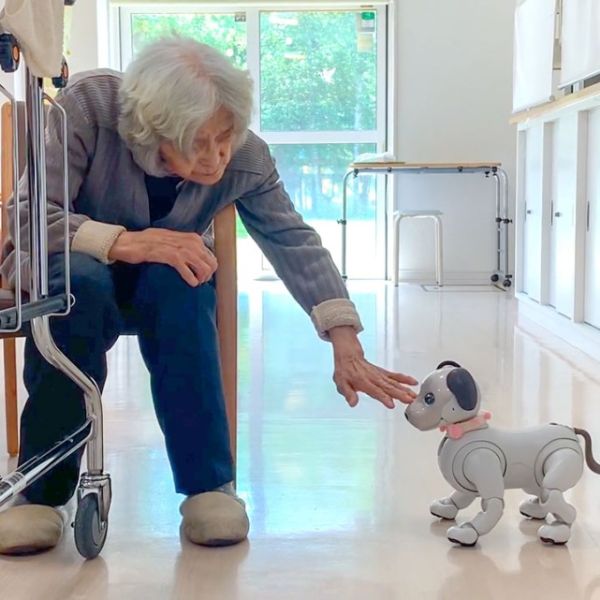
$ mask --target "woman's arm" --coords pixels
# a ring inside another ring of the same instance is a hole
[[[328,250],[324,248],[316,231],[306,223],[295,209],[281,182],[265,143],[263,160],[265,175],[260,185],[240,198],[237,203],[238,212],[249,233],[259,246],[294,298],[311,317],[319,335],[325,339],[329,339],[328,331],[334,326],[350,326],[358,333],[363,329],[359,316]]]
[[[86,252],[106,262],[108,251],[116,238],[125,229],[119,226],[92,221],[86,216],[75,212],[73,204],[78,195],[87,172],[96,145],[96,128],[87,121],[78,104],[67,88],[58,96],[57,101],[67,113],[67,127],[69,194],[69,236],[72,250]],[[46,180],[48,224],[48,249],[51,254],[63,251],[64,235],[63,193],[64,187],[63,160],[63,148],[64,144],[60,114],[57,108],[53,107],[49,111],[46,132],[46,154],[47,176]],[[20,179],[18,205],[21,215],[21,251],[27,256],[29,231],[28,220],[28,196],[27,173]],[[10,198],[8,205],[11,239],[15,240],[15,205],[14,198]]]
[[[390,372],[367,362],[358,337],[362,324],[354,305],[350,299],[345,285],[328,251],[322,246],[320,238],[295,210],[281,182],[265,144],[265,163],[268,173],[261,185],[250,193],[243,196],[237,203],[238,211],[250,234],[260,247],[294,297],[310,316],[321,338],[332,341],[335,367],[334,379],[338,390],[352,407],[358,403],[358,393],[363,392],[378,400],[388,407],[393,409],[394,399],[409,403],[416,395],[405,386],[418,383],[412,377]]]

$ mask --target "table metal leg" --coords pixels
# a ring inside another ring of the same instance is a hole
[[[496,173],[494,173],[495,189],[495,208],[496,238],[496,270],[491,280],[498,280],[502,271],[501,264],[502,242],[502,228],[501,223],[502,219],[501,208],[501,187],[500,180]]]
[[[348,180],[352,174],[356,178],[359,172],[355,170],[349,170],[345,175],[343,180],[342,199],[342,218],[337,221],[341,226],[342,235],[341,242],[341,276],[345,281],[347,278],[347,201],[347,196]]]
[[[496,168],[491,172],[496,182],[496,214],[497,236],[497,270],[492,276],[492,281],[507,288],[512,286],[512,274],[508,271],[510,270],[509,255],[509,226],[512,222],[508,214],[508,176],[504,169]]]
[[[502,191],[503,213],[503,240],[504,244],[503,265],[503,270],[505,277],[505,279],[503,283],[505,287],[510,287],[512,284],[512,279],[513,275],[510,272],[509,251],[510,247],[509,242],[509,226],[513,221],[509,217],[509,193],[508,176],[505,170],[499,167],[498,172],[498,177],[500,178]]]
[[[496,270],[491,277],[492,281],[502,287],[507,288],[512,286],[513,275],[509,272],[510,268],[509,243],[509,225],[513,222],[509,217],[508,206],[509,202],[508,175],[504,169],[497,167],[471,169],[467,172],[484,172],[486,177],[493,176],[495,180],[496,213],[495,217],[496,227]],[[355,168],[347,171],[343,179],[342,200],[342,218],[337,221],[342,227],[341,252],[341,275],[343,279],[347,280],[347,220],[348,180],[352,175],[356,178],[361,170]],[[456,172],[456,169],[438,169],[434,167],[427,170],[413,169],[413,172]],[[394,172],[394,168],[389,167],[385,169],[386,174]],[[457,172],[465,172],[461,167]],[[386,277],[387,275],[387,257],[386,259]],[[387,239],[386,241],[386,258],[387,256]]]

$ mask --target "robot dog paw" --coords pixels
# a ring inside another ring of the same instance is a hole
[[[546,508],[542,507],[539,498],[531,498],[526,500],[521,503],[519,508],[521,515],[527,518],[535,520],[544,520],[548,513]]]
[[[569,525],[559,522],[554,522],[554,523],[543,525],[538,531],[538,536],[541,541],[548,544],[559,545],[563,545],[567,543],[570,538],[571,532]]]
[[[458,513],[458,509],[454,503],[448,498],[443,499],[434,501],[430,506],[430,513],[435,517],[445,520],[454,520]]]
[[[467,547],[475,546],[479,538],[478,532],[470,524],[464,524],[459,526],[455,526],[448,529],[447,534],[448,540],[456,544]]]

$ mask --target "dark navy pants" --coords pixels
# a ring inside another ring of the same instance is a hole
[[[216,296],[213,282],[192,289],[170,266],[155,264],[106,266],[86,254],[72,253],[71,287],[77,302],[68,318],[51,318],[51,329],[57,345],[73,362],[103,388],[107,374],[106,354],[123,332],[135,332],[138,336],[142,355],[151,376],[151,387],[155,410],[164,436],[177,492],[192,495],[213,489],[234,479],[220,368],[216,322]],[[28,334],[25,349],[24,380],[29,396],[21,418],[21,442],[20,463],[45,450],[83,423],[85,416],[83,393],[69,379],[45,361]],[[30,502],[50,505],[65,504],[76,491],[82,454],[80,450],[27,489],[25,495]],[[58,293],[64,289],[63,256],[57,255],[50,258],[50,291]],[[136,423],[131,422],[131,435],[135,437]]]

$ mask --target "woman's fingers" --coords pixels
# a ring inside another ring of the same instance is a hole
[[[393,398],[381,387],[374,382],[365,378],[355,383],[353,386],[357,391],[361,391],[367,394],[373,398],[379,401],[387,407],[393,409],[395,406]]]
[[[380,386],[384,389],[387,394],[403,403],[408,404],[412,402],[417,395],[410,389],[385,380],[381,380]]]
[[[185,282],[192,287],[197,287],[201,282],[197,276],[183,260],[175,261],[175,264],[167,263],[171,266],[176,269]]]
[[[343,383],[337,386],[338,392],[343,396],[344,396],[349,406],[353,408],[358,404],[359,400],[358,395],[351,386],[347,383]]]
[[[216,258],[204,244],[201,237],[197,234],[158,229],[147,230],[155,240],[152,253],[154,262],[161,262],[169,265],[176,269],[187,283],[194,286],[209,281],[216,270],[217,266]]]
[[[362,357],[352,357],[336,360],[336,371],[334,377],[339,393],[344,395],[351,406],[356,405],[348,401],[348,390],[353,390],[353,402],[358,403],[357,392],[362,392],[377,400],[388,408],[393,409],[397,400],[405,404],[411,404],[416,397],[416,393],[406,385],[417,385],[417,380],[412,377],[403,374],[391,372],[370,363]]]
[[[395,398],[400,399],[407,398],[414,399],[417,395],[415,391],[406,386],[401,384],[396,380],[385,374],[385,372],[379,369],[378,378],[379,376],[380,385],[391,395]]]
[[[210,279],[214,272],[213,268],[201,257],[196,253],[187,248],[181,249],[181,256],[190,269],[194,272],[200,282],[204,283]]]
[[[395,399],[406,404],[411,403],[416,395],[413,391],[403,385],[399,385],[397,381],[386,375],[384,370],[369,364],[365,361],[361,368],[356,369],[348,379],[348,383],[353,389],[367,394],[380,402],[389,408],[395,408]]]
[[[202,273],[203,281],[208,281],[218,267],[218,263],[213,253],[208,249],[199,235],[194,233],[185,233],[173,231],[168,231],[165,240],[168,245],[175,248],[183,253],[190,264],[196,272]],[[208,270],[206,272],[205,265]]]
[[[159,245],[153,247],[149,262],[153,262],[165,264],[174,268],[189,286],[196,287],[202,282],[190,266],[182,253],[175,248],[167,245]]]
[[[212,252],[208,248],[204,247],[204,249],[201,255],[202,260],[207,264],[210,270],[210,277],[216,271],[218,267],[218,263],[216,258]]]
[[[392,372],[385,369],[379,367],[379,370],[388,377],[400,383],[408,385],[418,385],[419,382],[413,377],[404,374]]]
[[[369,373],[372,380],[388,394],[394,398],[399,400],[404,403],[409,403],[416,398],[416,393],[404,385],[400,385],[417,381],[412,377],[388,371],[387,370],[369,363]]]

